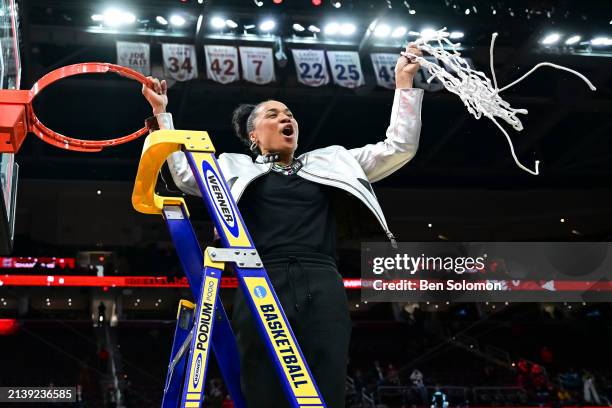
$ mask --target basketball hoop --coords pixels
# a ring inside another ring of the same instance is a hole
[[[43,141],[60,148],[68,150],[86,152],[100,152],[103,148],[129,142],[147,133],[148,128],[144,127],[128,135],[113,139],[101,140],[83,140],[66,136],[50,129],[39,120],[32,107],[32,101],[40,92],[54,82],[67,77],[83,74],[107,73],[112,72],[127,78],[135,80],[150,87],[152,83],[145,76],[138,72],[128,68],[114,64],[93,62],[76,64],[60,68],[48,73],[33,85],[32,90],[0,90],[0,146],[0,152],[7,153],[16,153],[19,149],[28,132],[32,132]]]

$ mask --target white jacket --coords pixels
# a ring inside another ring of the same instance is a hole
[[[341,146],[336,145],[314,150],[297,157],[304,165],[296,175],[310,181],[342,189],[359,199],[375,216],[390,239],[394,242],[394,236],[389,230],[383,213],[370,183],[380,180],[399,169],[415,156],[418,146],[421,127],[421,105],[424,91],[420,89],[397,89],[395,93],[390,122],[386,132],[386,138],[378,143],[348,150]],[[218,157],[218,162],[234,198],[238,202],[247,186],[257,178],[269,172],[272,167],[272,163],[263,163],[261,155],[254,160],[246,154],[224,153]],[[201,196],[186,158],[183,152],[175,152],[167,160],[174,181],[178,188],[188,194]],[[172,128],[172,120],[169,113],[157,114],[160,128]]]

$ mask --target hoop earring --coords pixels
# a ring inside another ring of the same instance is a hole
[[[249,148],[253,153],[257,153],[257,143],[255,141],[251,141],[253,142],[251,143]]]

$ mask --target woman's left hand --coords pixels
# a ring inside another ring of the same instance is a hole
[[[420,67],[419,63],[414,61],[410,56],[403,54],[407,53],[422,56],[421,50],[416,47],[411,43],[406,48],[406,49],[398,59],[395,69],[396,88],[412,88],[412,85],[414,76]]]

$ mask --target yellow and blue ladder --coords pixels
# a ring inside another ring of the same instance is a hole
[[[162,408],[200,407],[204,399],[206,372],[212,350],[216,358],[226,385],[236,408],[247,408],[240,386],[240,370],[237,344],[219,295],[221,277],[226,261],[231,263],[246,300],[288,400],[292,408],[322,408],[326,406],[284,313],[263,265],[217,162],[214,148],[207,131],[159,130],[147,136],[140,161],[132,198],[133,207],[141,213],[163,215],[196,302],[180,300],[173,344],[163,397]],[[190,222],[188,209],[183,198],[159,196],[155,190],[158,174],[167,157],[177,151],[183,151],[192,170],[203,200],[221,239],[222,248],[209,247],[202,251]]]

